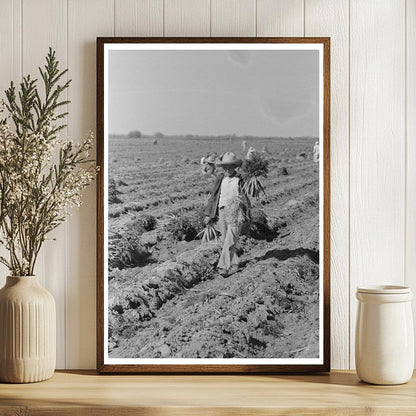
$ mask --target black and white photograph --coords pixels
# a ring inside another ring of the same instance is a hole
[[[324,168],[323,47],[320,43],[144,44],[110,43],[104,48],[104,167],[103,171],[104,227],[104,364],[204,364],[264,364],[277,365],[324,364],[323,196]]]

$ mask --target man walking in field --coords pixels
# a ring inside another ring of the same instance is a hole
[[[313,159],[315,163],[319,162],[319,143],[320,142],[316,141],[313,149]]]
[[[223,168],[223,173],[218,175],[215,182],[209,199],[205,208],[205,224],[213,222],[218,216],[218,226],[220,230],[223,247],[221,255],[217,266],[220,274],[225,277],[237,271],[238,267],[237,245],[243,222],[249,217],[249,201],[242,189],[242,181],[241,176],[237,173],[236,168],[242,165],[242,160],[237,158],[235,154],[231,152],[225,152],[215,166]]]

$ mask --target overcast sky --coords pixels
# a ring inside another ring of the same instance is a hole
[[[146,135],[159,131],[165,134],[186,134],[217,135],[226,134],[272,136],[319,136],[319,51],[296,50],[244,51],[239,50],[229,51],[151,51],[118,50],[109,52],[109,133],[126,133],[132,130],[139,130]]]

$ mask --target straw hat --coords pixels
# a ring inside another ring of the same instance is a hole
[[[237,158],[235,154],[231,152],[225,152],[220,159],[216,164],[218,166],[239,166],[242,164],[242,160]]]

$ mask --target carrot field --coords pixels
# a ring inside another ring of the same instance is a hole
[[[244,159],[243,138],[165,137],[154,143],[152,138],[129,139],[124,136],[109,139],[109,194],[108,217],[109,253],[109,356],[136,358],[283,358],[296,357],[313,358],[318,356],[319,299],[319,164],[314,162],[312,151],[316,138],[245,138],[247,146],[255,149],[269,160],[269,174],[261,180],[266,192],[257,199],[252,199],[252,221],[241,237],[241,270],[225,279],[216,273],[215,267],[221,247],[218,242],[202,243],[200,237],[203,227],[201,211],[208,197],[215,177],[201,175],[200,158],[209,154],[230,151]]]

